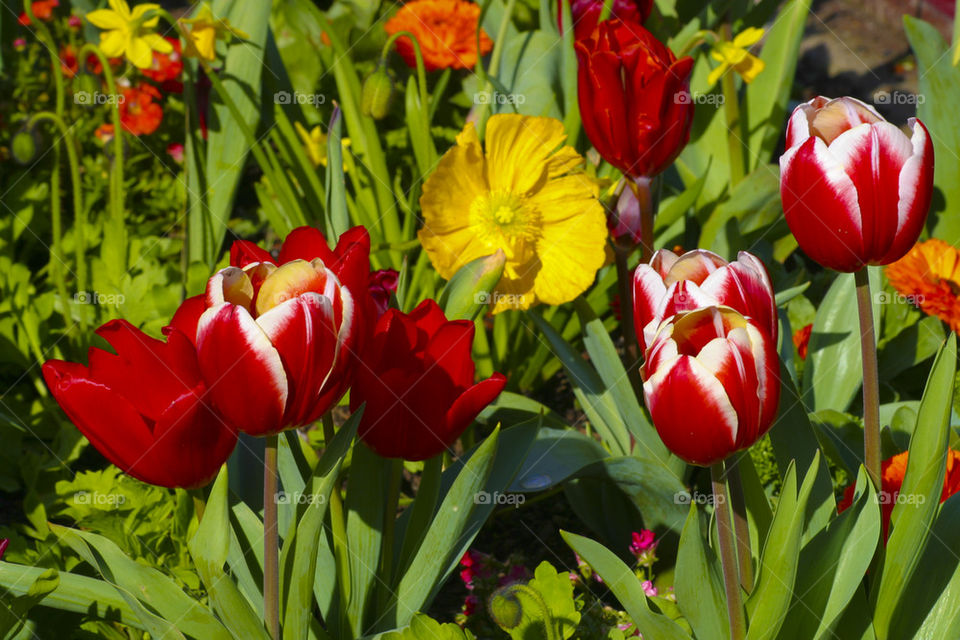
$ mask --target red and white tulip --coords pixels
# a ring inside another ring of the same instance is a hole
[[[728,307],[711,306],[675,315],[662,324],[649,348],[646,361],[641,370],[645,398],[654,424],[665,445],[674,453],[691,464],[709,466],[740,450],[748,448],[768,431],[777,413],[780,391],[779,368],[776,340],[755,321]]]
[[[761,261],[750,253],[740,252],[736,261],[729,263],[715,253],[701,249],[690,251],[679,256],[669,250],[661,249],[654,254],[649,264],[640,264],[634,272],[634,316],[635,328],[641,351],[650,345],[662,322],[677,313],[707,306],[728,306],[749,317],[777,343],[778,323],[774,291],[766,269]]]
[[[882,118],[872,107],[850,97],[832,99],[817,97],[795,109],[788,124],[785,153],[780,158],[781,197],[787,222],[801,248],[816,262],[838,271],[853,272],[866,265],[884,265],[898,260],[915,244],[925,223],[933,188],[934,154],[931,139],[924,125],[917,119],[909,119],[910,137]]]

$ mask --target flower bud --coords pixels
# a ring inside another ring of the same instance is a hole
[[[496,591],[491,597],[488,604],[488,608],[490,616],[501,628],[508,630],[518,627],[522,620],[523,616],[523,608],[512,584]]]
[[[378,120],[383,119],[388,114],[393,94],[393,82],[383,64],[379,64],[376,69],[366,78],[362,87],[361,102],[361,110],[363,114]]]
[[[31,128],[24,126],[13,136],[11,146],[11,153],[14,159],[18,164],[27,165],[33,162],[36,158],[39,145],[39,140],[36,131]]]

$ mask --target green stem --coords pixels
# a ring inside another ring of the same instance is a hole
[[[746,633],[746,622],[740,589],[740,580],[738,574],[737,552],[728,504],[728,498],[724,475],[724,463],[720,462],[710,466],[721,561],[729,620],[731,640],[744,640]]]
[[[509,0],[502,16],[489,66],[492,73],[498,73],[500,61],[502,57],[506,39],[507,29],[516,4],[516,0]],[[481,105],[476,123],[478,134],[482,139],[485,130],[485,126],[491,110],[491,100]],[[478,74],[484,86],[484,91],[488,93],[492,91],[493,85],[487,77],[487,73],[483,68],[478,54],[477,63]],[[479,52],[479,34],[477,51]]]
[[[723,75],[721,80],[724,99],[724,106],[728,135],[728,149],[730,169],[731,186],[735,186],[745,177],[745,168],[738,96],[735,84],[735,72],[729,68]],[[726,40],[732,40],[731,28],[729,24],[723,24],[722,29],[722,37]]]
[[[264,494],[263,498],[264,510],[264,578],[263,590],[265,623],[271,640],[280,640],[279,607],[279,548],[277,506],[278,478],[278,463],[277,459],[278,435],[267,436],[264,463]]]
[[[388,490],[384,518],[384,534],[381,549],[381,578],[386,585],[392,585],[395,529],[403,474],[403,459],[394,459],[390,461]],[[380,591],[384,601],[389,597],[390,589],[384,589]],[[385,609],[386,602],[383,602],[381,608]]]
[[[417,492],[416,498],[411,507],[410,515],[406,529],[399,562],[397,575],[401,575],[414,556],[431,521],[439,498],[442,470],[442,455],[437,455],[423,462],[424,466]]]
[[[349,625],[346,617],[347,605],[350,599],[350,569],[348,553],[346,545],[346,522],[345,513],[339,486],[335,486],[331,493],[329,507],[333,540],[333,547],[336,569],[336,574],[339,584],[339,593],[340,604],[338,608],[340,617],[340,629],[349,629]],[[334,427],[331,414],[327,412],[322,419],[325,446],[332,442],[334,435]]]
[[[879,393],[878,366],[871,294],[867,267],[863,267],[855,273],[856,292],[858,305],[863,376],[864,428],[864,463],[877,491],[881,491],[881,457],[879,419]]]
[[[746,515],[746,507],[742,479],[739,469],[738,460],[734,459],[727,469],[727,474],[731,501],[730,505],[733,513],[733,521],[736,538],[739,565],[740,583],[745,592],[749,594],[753,587],[753,576],[752,557],[750,545],[749,527]]]

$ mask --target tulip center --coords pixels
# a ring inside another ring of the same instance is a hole
[[[324,293],[327,285],[327,278],[325,266],[319,258],[312,261],[295,260],[282,265],[267,275],[257,291],[255,309],[258,316],[279,305],[304,293],[311,292]]]

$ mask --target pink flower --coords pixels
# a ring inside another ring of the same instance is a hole
[[[377,317],[383,315],[389,307],[390,299],[391,295],[395,294],[397,290],[399,273],[396,270],[387,268],[373,272],[370,277],[369,293],[377,310]]]
[[[184,159],[184,145],[180,143],[170,143],[167,147],[167,152],[176,163],[182,164]]]
[[[68,26],[73,29],[80,29],[82,26],[82,21],[80,17],[75,15],[71,15],[68,19]]]
[[[658,596],[658,590],[653,584],[651,580],[647,580],[642,582],[642,587],[645,594],[649,597]]]
[[[26,46],[26,39],[20,37],[13,40],[13,46],[16,51],[22,51]]]
[[[5,552],[9,543],[9,539],[5,538],[4,539],[0,539],[0,559],[2,559]]]
[[[632,532],[632,542],[630,546],[630,550],[635,556],[648,550],[656,549],[657,544],[654,532],[650,530],[644,529],[639,532]]]

